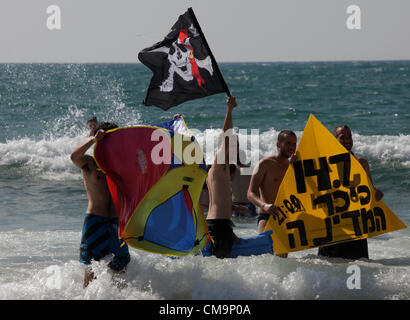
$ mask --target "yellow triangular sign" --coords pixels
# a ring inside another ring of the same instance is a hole
[[[290,165],[279,188],[275,204],[279,212],[279,217],[270,217],[265,230],[273,230],[272,236],[274,252],[280,254],[371,237],[405,228],[406,226],[382,201],[376,201],[374,197],[375,190],[365,170],[356,158],[342,146],[332,134],[312,115],[310,115],[296,152],[297,161]]]

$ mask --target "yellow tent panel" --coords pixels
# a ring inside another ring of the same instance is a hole
[[[270,217],[265,230],[273,230],[272,236],[274,252],[280,254],[302,250],[371,237],[405,228],[407,226],[381,201],[375,201],[375,190],[365,170],[356,158],[342,146],[332,134],[312,115],[310,115],[297,149],[297,161],[290,165],[279,188],[275,204],[280,214],[277,218]]]

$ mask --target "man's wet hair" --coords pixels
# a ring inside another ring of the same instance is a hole
[[[278,135],[278,140],[279,142],[283,142],[286,138],[290,136],[294,136],[296,139],[296,135],[293,131],[289,130],[282,130]]]
[[[336,136],[338,130],[341,129],[347,129],[351,131],[352,130],[348,127],[350,126],[344,125],[340,125],[336,127],[333,131],[333,135]]]
[[[91,122],[99,123],[98,122],[96,116],[93,116],[93,117],[87,120],[87,124]]]
[[[98,130],[102,129],[102,130],[106,131],[117,128],[119,127],[114,123],[106,122],[104,122],[100,124],[97,129],[96,128],[95,135],[98,131]]]

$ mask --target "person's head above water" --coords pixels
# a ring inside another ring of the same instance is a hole
[[[291,155],[295,153],[296,149],[297,138],[295,133],[293,131],[289,130],[283,130],[279,133],[277,143],[277,147],[281,156],[287,158],[291,157]]]
[[[87,124],[93,123],[98,124],[98,122],[96,116],[91,117],[89,120],[88,118]]]
[[[340,125],[335,128],[333,133],[337,140],[350,152],[353,146],[353,141],[352,134],[350,128],[346,125]]]
[[[95,132],[94,136],[98,131],[98,130],[102,129],[102,130],[106,131],[117,128],[119,127],[114,123],[108,122],[104,122],[99,125],[95,131]]]
[[[89,119],[88,118],[87,125],[90,130],[89,135],[90,136],[94,136],[97,130],[98,124],[97,118],[95,116]]]

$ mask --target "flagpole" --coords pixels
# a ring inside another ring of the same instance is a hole
[[[203,33],[198,21],[194,13],[192,7],[188,8],[188,11],[191,16],[195,26],[202,38],[205,46],[209,53],[213,66],[215,70],[228,97],[232,97],[229,89],[224,79],[216,61]]]

